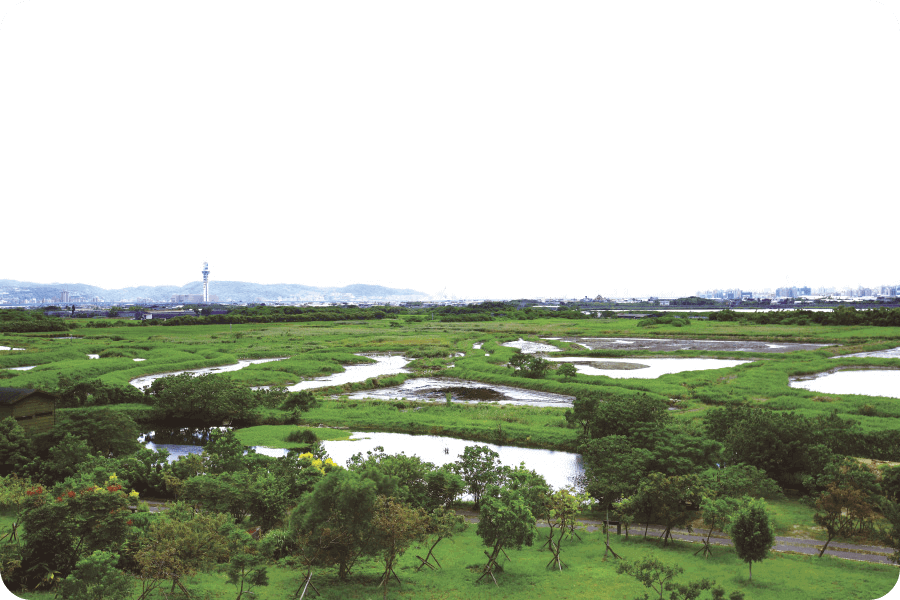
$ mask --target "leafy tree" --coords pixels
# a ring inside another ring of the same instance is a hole
[[[649,433],[666,425],[671,419],[665,399],[644,394],[630,396],[599,395],[576,398],[573,405],[574,411],[565,415],[569,423],[582,425],[582,440],[597,439],[612,435],[631,437],[640,434],[646,437]]]
[[[748,563],[749,571],[749,578],[752,582],[752,563],[761,561],[767,557],[769,551],[775,542],[775,535],[763,500],[759,499],[748,503],[737,512],[732,519],[729,528],[729,533],[734,544],[738,557]]]
[[[485,445],[465,446],[462,456],[458,455],[459,460],[452,464],[453,470],[462,478],[466,485],[466,490],[472,495],[476,510],[480,507],[481,499],[487,485],[501,483],[501,475],[499,469],[499,454]]]
[[[749,465],[739,464],[709,468],[700,475],[702,483],[711,493],[715,497],[738,497],[746,495],[754,497],[780,498],[784,495],[777,483],[766,475],[765,471]]]
[[[509,361],[509,365],[514,371],[514,375],[519,376],[519,375],[531,378],[541,378],[549,371],[552,364],[550,361],[542,357],[531,354],[525,354],[519,351],[515,353]]]
[[[237,529],[230,533],[229,538],[230,545],[232,549],[229,560],[224,569],[228,579],[228,583],[236,586],[238,592],[236,600],[241,600],[244,594],[251,596],[255,593],[251,590],[258,586],[267,586],[269,583],[265,557],[259,550],[259,543],[245,531]]]
[[[573,378],[577,376],[577,369],[574,364],[568,362],[560,364],[556,371],[558,375],[566,379]]]
[[[378,550],[386,566],[379,585],[384,587],[383,594],[386,599],[388,584],[392,574],[399,581],[394,569],[396,557],[403,554],[413,542],[424,540],[429,524],[429,518],[423,509],[410,507],[394,498],[378,495],[375,501],[372,524],[377,542]]]
[[[650,451],[642,448],[634,448],[626,436],[612,435],[597,439],[593,439],[580,446],[584,467],[584,474],[579,477],[578,484],[604,507],[609,507],[618,500],[635,492],[648,471],[648,466],[653,456]]]
[[[535,535],[535,518],[529,508],[528,503],[521,492],[507,487],[501,487],[491,484],[486,488],[477,529],[477,533],[485,545],[491,549],[485,571],[479,580],[489,573],[493,578],[493,572],[500,569],[497,560],[502,549],[513,547],[520,549],[524,546],[532,546]]]
[[[158,378],[145,390],[145,394],[154,407],[156,419],[194,419],[206,422],[224,420],[248,421],[254,415],[259,403],[259,397],[246,387],[227,378],[213,374],[194,376],[188,372],[182,374]]]
[[[463,516],[457,515],[455,511],[446,509],[443,507],[437,507],[429,515],[429,522],[426,534],[430,547],[424,559],[420,557],[421,563],[417,569],[418,570],[427,565],[431,566],[428,560],[433,558],[440,568],[440,565],[433,553],[436,546],[444,539],[452,538],[454,534],[463,532],[468,526],[468,524]]]
[[[99,453],[105,456],[122,456],[134,453],[141,448],[141,444],[137,440],[140,433],[140,429],[136,422],[128,415],[119,411],[104,408],[91,410],[67,410],[54,428],[60,432],[65,432],[83,440],[87,443],[91,453]]]
[[[141,540],[141,547],[134,557],[142,585],[142,592],[138,600],[144,600],[164,582],[171,581],[173,592],[176,586],[185,591],[181,580],[197,572],[209,570],[219,563],[227,560],[229,555],[228,533],[229,529],[229,516],[224,514],[209,514],[195,511],[183,503],[174,503],[150,523],[148,530]]]
[[[65,577],[75,568],[77,561],[95,550],[115,551],[125,538],[129,498],[112,475],[107,486],[83,485],[76,479],[59,484],[50,490],[37,485],[26,493],[29,497],[22,512],[21,523],[24,530],[22,550],[22,567],[26,584],[30,586],[47,585],[46,575],[57,573]]]
[[[376,496],[381,495],[393,496],[397,491],[397,479],[370,469],[360,472],[337,469],[326,474],[315,486],[312,491],[304,496],[291,515],[290,526],[293,533],[308,539],[315,563],[327,565],[339,564],[339,579],[346,579],[359,556],[372,554],[376,548],[373,537],[373,518]]]
[[[0,421],[0,476],[6,476],[19,471],[28,463],[32,452],[27,434],[18,422],[10,416]]]
[[[115,567],[120,557],[116,554],[96,549],[92,554],[78,561],[72,573],[60,582],[60,596],[66,600],[124,600],[130,597],[134,582],[132,576]]]
[[[837,536],[845,537],[859,533],[871,527],[875,517],[874,508],[869,496],[865,491],[853,485],[847,484],[841,485],[837,482],[832,482],[816,500],[816,512],[813,517],[815,522],[826,529],[828,539],[819,554],[819,558],[823,555],[830,541]]]
[[[704,496],[701,501],[700,509],[704,524],[709,527],[709,531],[703,542],[704,546],[696,554],[703,550],[704,558],[712,554],[710,543],[711,534],[716,528],[725,529],[730,523],[734,514],[749,502],[751,498],[747,496],[736,498],[728,496],[717,497],[711,496]]]
[[[671,476],[666,476],[660,473],[650,473],[640,485],[636,494],[638,504],[646,507],[648,523],[651,518],[658,520],[665,528],[662,537],[666,545],[671,534],[672,527],[685,527],[691,532],[692,515],[688,508],[688,502],[696,503],[699,499],[701,492],[699,477],[695,475]]]

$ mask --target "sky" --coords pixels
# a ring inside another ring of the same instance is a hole
[[[688,295],[705,289],[899,284],[896,208],[900,192],[900,0],[551,2],[478,0],[297,2],[12,0],[0,5],[0,185],[2,236],[0,279],[89,284],[112,288],[140,285],[180,285],[199,280],[203,261],[210,262],[211,279],[332,286],[366,283],[466,298]]]

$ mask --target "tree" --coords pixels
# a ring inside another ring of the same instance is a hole
[[[392,574],[399,581],[394,568],[395,561],[398,555],[402,555],[414,541],[423,541],[429,525],[428,517],[423,509],[410,507],[391,497],[380,495],[375,500],[372,523],[378,546],[378,551],[382,556],[385,566],[385,570],[382,576],[380,584],[384,586],[383,594],[386,599],[388,584]]]
[[[752,562],[759,562],[766,558],[775,541],[774,530],[770,522],[765,502],[759,498],[748,503],[733,515],[729,528],[729,532],[735,547],[737,555],[749,565],[749,578],[752,582]]]
[[[472,495],[476,510],[480,507],[481,498],[487,485],[492,484],[499,484],[501,477],[499,471],[499,454],[485,445],[465,446],[462,456],[458,455],[459,460],[452,464],[452,468],[465,482],[467,491]]]
[[[257,541],[245,531],[237,529],[231,532],[229,541],[232,548],[229,561],[225,567],[225,571],[229,583],[236,586],[238,593],[236,600],[241,600],[244,594],[253,595],[252,588],[259,586],[267,586],[269,582],[264,556],[260,553]]]
[[[304,496],[291,515],[290,526],[292,533],[308,539],[316,563],[327,565],[337,564],[339,568],[339,578],[345,581],[359,556],[373,554],[376,548],[373,532],[373,519],[376,497],[380,495],[394,496],[397,489],[397,479],[370,469],[360,472],[336,468],[320,479],[311,492]]]
[[[429,549],[424,558],[417,556],[421,562],[416,571],[420,570],[424,566],[428,566],[434,568],[428,561],[433,558],[440,568],[440,564],[433,553],[435,548],[443,539],[452,538],[454,534],[463,532],[468,526],[468,524],[463,516],[457,515],[455,511],[446,509],[443,507],[437,507],[429,515],[429,519],[428,528],[426,533],[430,543]]]
[[[141,547],[134,557],[142,584],[142,592],[138,600],[144,600],[165,581],[172,581],[172,591],[177,586],[183,588],[182,579],[199,571],[208,570],[229,557],[228,533],[229,529],[229,515],[197,512],[183,503],[175,503],[153,520],[141,541]]]
[[[120,557],[112,552],[97,550],[90,555],[78,561],[73,572],[60,582],[60,589],[61,597],[66,600],[124,600],[130,596],[134,581],[130,575],[115,567]]]
[[[566,362],[559,365],[557,369],[557,374],[565,379],[574,378],[577,374],[577,369],[574,364]]]
[[[28,463],[31,453],[29,441],[26,433],[19,423],[10,416],[0,421],[0,476],[6,476],[19,471]]]
[[[220,420],[230,421],[234,420],[245,421],[250,419],[259,405],[260,398],[246,387],[225,377],[213,374],[194,376],[190,372],[156,379],[145,391],[153,406],[156,418],[163,419],[194,419],[206,422]]]
[[[490,485],[486,488],[480,515],[480,519],[477,528],[477,533],[485,545],[492,549],[490,553],[484,552],[488,557],[488,562],[480,579],[489,573],[493,579],[493,572],[501,569],[497,560],[501,551],[505,548],[514,547],[520,550],[524,545],[532,546],[535,535],[535,518],[529,509],[527,501],[519,490],[494,485]]]
[[[41,486],[36,486],[26,492],[28,498],[22,511],[21,524],[23,529],[22,566],[25,584],[32,586],[46,585],[46,575],[56,573],[65,577],[74,569],[78,560],[97,550],[115,551],[125,538],[129,512],[127,508],[130,499],[112,475],[107,486],[85,485],[83,481],[72,479],[60,484],[49,490]]]
[[[516,376],[521,375],[530,378],[542,378],[549,370],[552,364],[549,360],[543,358],[532,354],[525,354],[518,350],[512,357],[509,362],[509,366],[512,367]]]
[[[578,479],[579,485],[600,503],[601,507],[609,507],[618,500],[635,492],[648,472],[648,466],[653,456],[650,451],[642,448],[634,448],[625,436],[613,435],[597,439],[593,439],[580,446],[585,471]]]
[[[701,488],[698,475],[673,476],[669,477],[659,473],[650,473],[641,484],[636,495],[638,503],[646,506],[648,510],[647,519],[655,518],[659,520],[665,528],[663,533],[664,545],[668,542],[673,527],[684,526],[691,532],[690,524],[692,516],[688,508],[688,502],[693,502],[699,499]]]
[[[859,533],[871,526],[875,518],[874,507],[865,491],[849,484],[841,485],[837,482],[832,482],[816,500],[816,512],[813,517],[815,522],[826,529],[828,539],[819,554],[819,558],[823,555],[830,541],[837,536],[845,537]]]

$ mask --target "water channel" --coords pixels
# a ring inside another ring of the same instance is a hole
[[[286,360],[286,356],[281,358],[275,358],[244,360],[239,360],[237,364],[221,366],[154,374],[137,378],[130,381],[131,384],[139,389],[143,389],[149,386],[157,379],[169,376],[185,373],[190,373],[196,375],[203,375],[213,373],[219,373],[239,370],[249,365],[282,360]],[[133,359],[136,361],[143,359]]]
[[[343,372],[300,382],[294,385],[287,387],[288,391],[298,391],[323,387],[342,385],[346,383],[360,382],[374,377],[404,373],[410,372],[403,368],[412,361],[401,355],[363,355],[374,359],[376,363],[369,363],[345,366]]]
[[[444,378],[431,378],[424,377],[407,379],[402,385],[355,392],[348,396],[354,399],[370,398],[383,400],[394,399],[403,399],[421,401],[446,401],[446,394],[451,394],[451,402],[470,403],[484,401],[492,401],[501,404],[514,404],[540,407],[571,406],[574,400],[573,396],[543,392],[500,385],[483,383],[448,377]]]

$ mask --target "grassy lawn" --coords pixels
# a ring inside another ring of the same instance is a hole
[[[435,551],[443,570],[415,572],[422,549],[413,548],[401,557],[396,571],[402,583],[392,580],[386,596],[393,598],[489,600],[502,599],[632,599],[648,590],[633,578],[615,573],[617,560],[605,558],[601,533],[582,533],[583,541],[564,542],[561,557],[569,567],[562,571],[546,569],[551,554],[539,549],[547,530],[540,530],[534,546],[508,552],[511,562],[504,562],[504,572],[497,574],[498,588],[493,582],[476,584],[478,568],[485,562],[481,542],[471,526],[464,534],[442,542]],[[682,583],[703,578],[712,578],[729,593],[742,590],[748,600],[771,600],[789,598],[793,600],[870,600],[884,596],[898,582],[898,569],[891,566],[771,552],[768,559],[754,565],[752,582],[748,580],[748,567],[729,549],[717,548],[709,559],[692,556],[697,545],[675,542],[664,548],[655,541],[645,541],[633,537],[627,541],[612,535],[611,546],[626,560],[634,560],[648,553],[656,554],[664,563],[681,565],[685,572],[674,580]],[[384,565],[370,559],[356,564],[347,583],[338,581],[335,569],[316,568],[313,581],[325,599],[362,599],[382,597],[382,590],[376,587]],[[279,567],[269,567],[269,586],[254,589],[254,598],[261,600],[292,598],[301,583],[306,570]],[[237,596],[236,587],[227,584],[223,573],[201,573],[185,583],[194,598],[231,599]],[[52,593],[25,593],[21,597],[51,600]],[[161,592],[153,598],[166,597]]]

